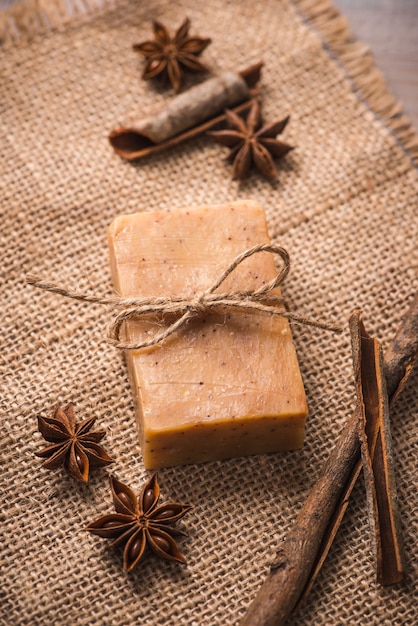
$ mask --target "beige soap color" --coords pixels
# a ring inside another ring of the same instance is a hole
[[[144,465],[148,469],[300,448],[303,443],[307,405],[296,353],[288,321],[282,317],[233,309],[221,309],[194,319],[159,345],[150,348],[125,352],[134,397]],[[191,297],[209,288],[238,255],[257,244],[270,243],[264,210],[256,202],[247,200],[214,206],[204,206],[120,216],[113,221],[109,230],[110,263],[114,287],[120,295],[144,297],[172,296]],[[257,288],[276,275],[273,254],[261,251],[241,263],[219,288],[224,292]],[[129,342],[148,339],[166,327],[173,319],[147,318],[125,322],[124,337]]]

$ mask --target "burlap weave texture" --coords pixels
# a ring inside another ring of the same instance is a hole
[[[106,228],[117,214],[250,198],[259,201],[266,209],[271,237],[290,252],[293,269],[283,288],[290,307],[299,313],[346,322],[353,307],[363,308],[365,324],[387,346],[418,285],[417,169],[397,130],[357,88],[362,76],[350,78],[342,49],[336,56],[324,43],[324,36],[311,21],[313,8],[283,0],[267,0],[259,5],[247,0],[172,3],[165,0],[140,3],[132,0],[109,6],[90,17],[8,43],[0,53],[0,156],[1,354],[0,358],[1,472],[1,625],[199,626],[236,624],[266,575],[278,545],[295,518],[354,403],[348,331],[339,337],[316,329],[292,326],[310,409],[305,448],[300,451],[160,470],[162,497],[195,504],[181,525],[190,535],[180,543],[189,565],[183,567],[149,558],[139,570],[127,576],[121,569],[121,555],[84,530],[86,523],[113,509],[106,471],[95,472],[88,487],[76,484],[62,474],[44,471],[34,453],[43,445],[36,429],[36,415],[47,415],[56,403],[74,401],[79,418],[95,415],[108,433],[103,445],[117,460],[109,471],[138,491],[147,475],[142,465],[124,357],[104,341],[109,314],[105,307],[81,304],[40,292],[24,284],[27,271],[85,290],[111,293],[106,244]],[[113,127],[166,101],[173,93],[140,80],[141,61],[130,45],[150,37],[152,18],[177,27],[186,14],[191,18],[193,32],[213,39],[203,58],[214,71],[243,68],[262,59],[263,114],[266,120],[292,115],[283,137],[297,148],[280,163],[278,180],[272,184],[255,173],[245,184],[232,181],[223,149],[204,136],[134,164],[122,161],[110,148],[106,135]],[[417,378],[416,373],[393,411],[393,438],[408,571],[406,584],[394,589],[380,589],[374,581],[372,542],[361,481],[324,569],[308,600],[291,625],[383,624],[410,625],[416,624],[417,588]],[[344,39],[339,18],[335,16],[335,46]]]

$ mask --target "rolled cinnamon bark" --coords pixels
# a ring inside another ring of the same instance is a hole
[[[164,149],[207,130],[222,121],[224,116],[219,114],[227,108],[231,108],[248,101],[252,94],[252,89],[259,80],[262,64],[260,63],[241,72],[225,72],[193,87],[187,91],[175,97],[165,106],[149,116],[136,120],[126,127],[121,127],[111,132],[109,136],[109,141],[117,153],[125,159],[132,160],[158,150]]]

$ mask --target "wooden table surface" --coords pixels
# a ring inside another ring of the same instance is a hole
[[[403,102],[405,112],[411,119],[418,131],[418,0],[334,0],[334,3],[346,17],[356,38],[369,46],[374,55],[377,66],[381,69],[385,76],[391,90],[396,97]],[[0,10],[13,4],[16,0],[0,0]]]
[[[383,73],[392,92],[397,98],[403,102],[405,113],[410,117],[418,132],[418,0],[334,0],[334,3],[346,17],[356,38],[368,45],[374,54],[376,64]]]

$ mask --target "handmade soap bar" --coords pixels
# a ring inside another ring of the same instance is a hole
[[[233,308],[216,310],[190,321],[159,345],[144,349],[125,352],[135,401],[144,464],[147,469],[298,448],[302,445],[307,408],[305,394],[289,324],[282,317],[251,311],[244,312]],[[258,244],[270,243],[264,210],[255,201],[241,201],[222,205],[133,214],[117,217],[109,228],[109,244],[112,278],[116,290],[120,295],[145,297],[168,296],[190,297],[209,288],[237,255]],[[219,289],[223,292],[255,289],[276,275],[273,254],[263,251],[248,258],[231,273]],[[126,321],[124,339],[131,341],[148,339],[172,321],[160,317]]]

